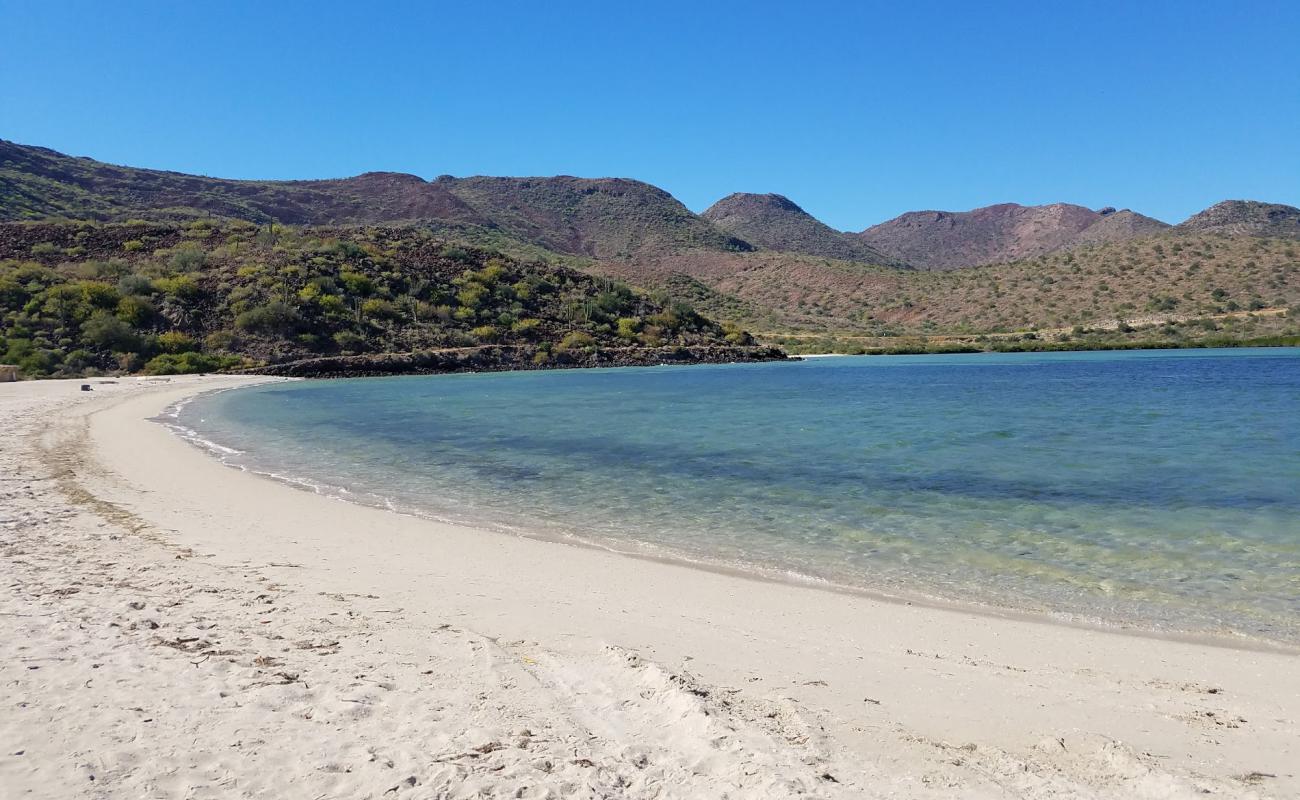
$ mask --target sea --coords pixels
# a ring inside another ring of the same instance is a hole
[[[780,363],[519,372],[280,382],[202,395],[170,411],[168,424],[227,463],[328,496],[473,527],[488,535],[533,536],[835,590],[1041,616],[1065,622],[1180,635],[1209,635],[1247,642],[1300,643],[1300,348],[830,357]]]

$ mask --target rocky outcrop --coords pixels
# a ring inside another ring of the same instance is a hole
[[[1233,235],[1300,237],[1300,208],[1287,205],[1246,200],[1226,200],[1194,215],[1176,227],[1177,232],[1198,233],[1218,233]]]
[[[399,353],[370,354],[313,358],[247,369],[242,373],[307,378],[331,378],[568,368],[649,366],[669,364],[716,364],[788,360],[788,356],[778,348],[750,346],[701,346],[597,348],[567,351],[545,351],[533,346],[486,346]]]

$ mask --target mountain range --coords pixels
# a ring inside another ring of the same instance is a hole
[[[1013,261],[1077,247],[1141,238],[1166,231],[1300,237],[1300,208],[1250,201],[1224,201],[1174,226],[1130,210],[1092,209],[1065,203],[1031,206],[1003,203],[967,211],[913,211],[855,233],[836,231],[781,194],[730,194],[697,216],[663,189],[625,178],[440,176],[432,181],[404,173],[372,172],[349,178],[290,181],[229,180],[113,165],[0,140],[0,220],[67,218],[113,220],[141,217],[171,219],[213,216],[295,225],[433,224],[466,234],[495,237],[559,254],[603,260],[651,259],[691,250],[746,252],[758,249],[871,264],[928,269],[952,269]]]
[[[836,231],[781,194],[731,194],[698,215],[661,188],[626,178],[442,176],[429,180],[403,173],[372,172],[348,178],[284,181],[233,180],[114,165],[0,139],[0,222],[59,220],[182,222],[210,218],[295,226],[416,226],[446,239],[581,270],[683,298],[715,317],[741,322],[761,332],[904,332],[987,331],[1016,326],[1077,326],[1175,304],[1183,315],[1211,314],[1260,303],[1272,308],[1300,302],[1294,241],[1300,237],[1300,208],[1247,200],[1225,200],[1174,226],[1132,210],[1098,209],[1063,203],[1033,206],[1004,203],[966,211],[913,211],[858,231]],[[1003,279],[1041,288],[1033,294],[1013,294],[1020,307],[1010,307]]]

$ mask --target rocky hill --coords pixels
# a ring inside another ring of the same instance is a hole
[[[145,371],[156,374],[250,367],[279,374],[324,375],[756,360],[782,357],[780,352],[754,347],[750,336],[731,324],[719,325],[669,297],[652,297],[619,283],[556,266],[524,262],[449,242],[417,227],[272,228],[239,221],[198,220],[187,222],[77,223],[0,223],[0,363],[16,363],[26,377]]]
[[[514,341],[517,310],[493,307],[509,324],[487,317],[458,318],[449,297],[400,300],[450,308],[454,317],[393,332],[353,307],[355,328],[293,329],[293,336],[269,341],[235,327],[245,292],[264,293],[267,285],[286,287],[285,303],[303,287],[261,271],[287,269],[338,282],[338,275],[317,273],[317,241],[351,242],[374,249],[379,230],[400,256],[410,242],[427,240],[471,254],[471,271],[481,271],[490,251],[524,271],[573,268],[657,293],[659,307],[686,300],[707,315],[767,334],[942,335],[1101,324],[1144,312],[1193,317],[1292,306],[1299,302],[1300,209],[1241,200],[1221,203],[1174,227],[1132,211],[1059,204],[1032,207],[1004,204],[966,212],[914,211],[855,235],[834,231],[781,195],[733,194],[698,216],[658,187],[626,179],[441,177],[431,181],[399,173],[369,173],[352,178],[312,181],[234,181],[110,165],[0,141],[0,220],[94,219],[116,222],[95,228],[7,226],[5,258],[38,260],[67,279],[100,280],[103,263],[141,265],[146,277],[166,279],[176,247],[203,249],[203,265],[219,265],[218,276],[191,269],[233,292],[215,307],[236,309],[210,331],[236,330],[241,350],[214,353],[270,362],[309,358],[347,358],[357,335],[373,355],[432,347],[538,346],[564,333],[555,321],[534,344]],[[69,352],[60,342],[77,339],[78,328],[64,323],[39,334],[21,316],[44,306],[27,297],[7,328],[34,350]],[[417,261],[395,262],[408,282],[440,263],[426,247]],[[394,283],[379,297],[339,295],[345,303],[401,299],[411,294]],[[620,325],[621,315],[582,330],[598,338]],[[201,225],[216,225],[231,241],[224,244],[200,236]],[[108,250],[96,249],[104,230],[119,238]],[[171,231],[132,238],[131,227]],[[473,328],[492,338],[467,345]],[[143,339],[169,331],[156,327],[138,332]],[[140,357],[167,355],[145,347]],[[664,346],[707,346],[666,340]],[[553,319],[553,309],[528,318]],[[396,258],[381,247],[373,257]]]
[[[641,182],[623,179],[444,177],[429,181],[410,174],[376,172],[343,179],[296,181],[251,181],[222,179],[112,165],[0,140],[0,221],[58,217],[120,222],[133,218],[181,220],[211,216],[294,225],[357,225],[437,222],[445,232],[517,252],[539,248],[559,254],[599,258],[633,258],[691,248],[745,251],[753,247],[695,215],[665,191]]]
[[[865,242],[885,254],[922,269],[954,269],[1029,258],[1084,243],[1094,244],[1149,235],[1167,226],[1156,220],[1129,211],[1117,212],[1113,209],[1093,210],[1080,206],[1061,203],[1039,206],[1027,206],[1005,203],[964,212],[930,211],[909,212],[886,222],[871,227],[857,235]]]
[[[725,251],[752,251],[752,244],[723,232],[690,211],[666,191],[642,182],[616,178],[590,179],[560,176],[544,178],[477,177],[463,178],[439,178],[434,185],[443,186],[507,235],[560,253],[607,259],[669,254],[695,248]]]
[[[780,194],[736,193],[722,199],[702,213],[702,217],[722,229],[745,241],[769,250],[878,264],[901,263],[885,255],[854,235],[837,231],[816,219],[795,203]]]
[[[1300,208],[1285,205],[1244,200],[1227,200],[1194,215],[1176,227],[1179,231],[1193,233],[1218,233],[1233,235],[1300,237]]]
[[[1063,249],[1077,248],[1086,245],[1102,245],[1113,242],[1119,242],[1155,236],[1172,228],[1169,224],[1127,209],[1119,210],[1104,208],[1099,211],[1101,218],[1085,228],[1068,243]]]
[[[118,166],[0,140],[0,220],[43,219],[53,217],[123,221],[133,216],[161,219],[185,219],[212,215],[263,223],[274,221],[284,224],[367,224],[419,219],[440,219],[486,225],[488,221],[443,186],[412,175],[376,172],[345,179],[302,181],[240,181]]]
[[[1008,263],[952,270],[907,270],[767,252],[740,254],[692,254],[689,258],[655,266],[653,271],[621,265],[603,265],[615,276],[686,296],[704,313],[733,320],[765,339],[790,346],[804,337],[822,337],[821,352],[835,341],[890,340],[912,341],[914,337],[974,336],[1063,328],[1120,330],[1122,321],[1175,320],[1206,336],[1226,336],[1214,318],[1226,314],[1271,313],[1262,333],[1300,334],[1300,242],[1291,239],[1168,232],[1157,236],[1075,248]],[[1174,332],[1161,329],[1157,332],[1175,342]],[[1243,330],[1243,339],[1257,333]]]

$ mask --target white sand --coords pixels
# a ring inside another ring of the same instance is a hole
[[[83,394],[75,381],[0,385],[0,686],[0,798],[730,797],[1121,797],[1300,797],[1300,656],[1155,639],[870,599],[644,561],[594,550],[442,525],[332,500],[223,466],[148,418],[184,395],[249,379],[187,378],[159,384],[128,380]]]

